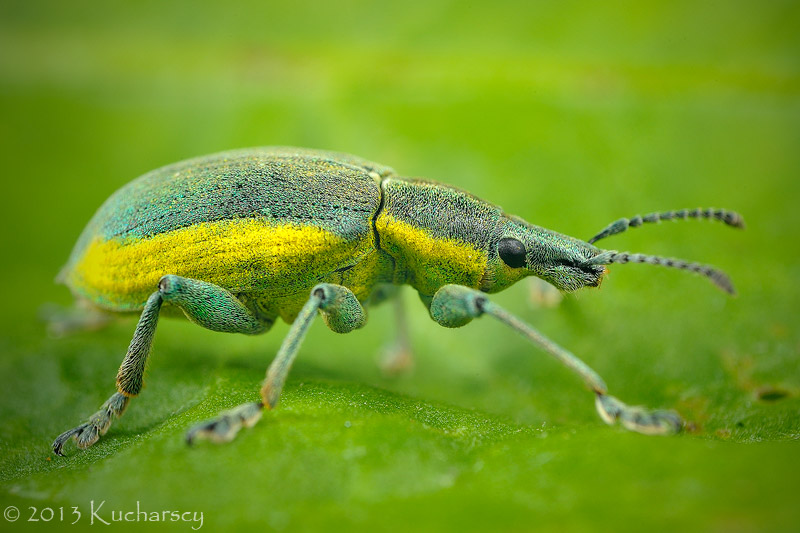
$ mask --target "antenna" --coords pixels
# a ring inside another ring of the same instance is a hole
[[[681,259],[663,257],[659,256],[626,252],[619,252],[611,250],[606,250],[586,262],[589,264],[608,264],[617,263],[622,264],[630,262],[635,263],[647,263],[672,268],[681,269],[700,274],[707,277],[719,288],[732,295],[736,294],[735,289],[729,277],[722,271],[710,266],[686,261]]]
[[[706,208],[705,209],[698,208],[694,209],[685,209],[669,211],[658,213],[651,213],[643,216],[637,215],[631,218],[622,218],[610,224],[600,232],[590,239],[587,243],[592,244],[604,238],[621,233],[632,227],[638,227],[645,223],[657,223],[663,220],[674,220],[679,219],[684,220],[690,218],[703,218],[721,221],[727,225],[738,228],[744,228],[745,224],[742,216],[736,212],[724,209]]]

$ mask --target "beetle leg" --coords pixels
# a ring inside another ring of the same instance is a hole
[[[414,365],[414,361],[410,341],[406,311],[404,302],[401,295],[397,294],[393,301],[396,329],[396,336],[392,344],[385,349],[384,355],[380,365],[383,372],[388,375],[398,375],[411,370]]]
[[[261,391],[262,402],[248,403],[222,413],[216,418],[199,424],[190,429],[186,437],[187,443],[191,444],[197,439],[208,439],[214,442],[227,442],[233,439],[241,427],[250,427],[260,418],[262,408],[266,407],[272,409],[277,405],[285,381],[302,342],[318,311],[322,314],[323,319],[331,330],[340,333],[346,333],[363,326],[366,321],[366,312],[352,291],[343,286],[324,283],[316,286],[312,289],[310,297],[292,324],[277,354],[268,369]]]
[[[61,456],[64,444],[70,439],[74,440],[80,449],[88,448],[107,432],[113,419],[122,415],[132,397],[137,396],[143,387],[143,377],[162,303],[167,302],[183,310],[190,320],[211,330],[252,334],[262,333],[271,327],[271,320],[258,316],[227,290],[206,282],[167,274],[159,281],[158,288],[147,300],[125,357],[117,374],[117,390],[87,422],[58,436],[53,443],[53,452]]]
[[[394,309],[396,335],[393,341],[382,349],[379,364],[383,373],[389,376],[398,375],[410,370],[414,364],[409,335],[407,318],[404,300],[399,286],[390,284],[380,284],[369,298],[370,305],[374,306],[391,298]]]
[[[431,302],[430,313],[434,320],[445,327],[459,327],[484,314],[492,316],[504,323],[543,349],[582,378],[586,384],[596,395],[596,407],[602,419],[610,425],[619,420],[626,429],[652,435],[662,435],[676,433],[681,430],[683,422],[675,412],[662,410],[650,410],[640,407],[627,405],[616,398],[607,394],[607,388],[601,377],[587,365],[571,353],[548,339],[532,327],[496,304],[490,301],[484,293],[460,285],[445,285],[437,291]]]
[[[525,279],[529,290],[529,301],[532,307],[537,308],[554,308],[561,304],[563,300],[563,295],[556,287],[540,278],[534,276]]]
[[[118,392],[111,396],[95,414],[90,417],[89,421],[58,436],[52,446],[53,452],[58,455],[63,455],[62,450],[65,443],[70,439],[74,440],[79,449],[85,449],[97,442],[100,436],[106,433],[114,417],[120,417],[126,408],[131,397],[139,392],[133,388],[136,382],[141,389],[144,367],[158,320],[159,311],[163,302],[161,294],[157,291],[152,294],[147,301],[136,328],[134,335],[122,364],[117,378]],[[129,385],[127,390],[120,385],[120,378],[123,374],[123,369],[127,369],[128,378],[124,381]],[[134,368],[139,371],[137,376]]]
[[[53,337],[61,337],[80,332],[94,331],[101,329],[111,322],[114,318],[111,314],[93,307],[85,302],[79,301],[72,307],[65,307],[55,304],[44,304],[39,311],[39,319],[46,323],[48,334]]]

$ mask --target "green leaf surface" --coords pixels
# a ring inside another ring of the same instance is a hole
[[[247,3],[147,2],[128,5],[6,2],[0,9],[0,155],[5,203],[0,211],[5,305],[0,310],[0,507],[20,509],[19,519],[0,518],[0,528],[92,530],[90,506],[102,504],[100,519],[143,509],[149,522],[112,523],[115,529],[189,530],[200,522],[173,521],[164,511],[203,513],[203,530],[483,531],[600,530],[790,531],[800,524],[800,329],[798,323],[800,156],[800,10],[794,2],[530,3],[463,4],[430,0],[423,3]],[[602,288],[568,296],[556,309],[533,305],[528,283],[492,297],[597,369],[614,395],[629,403],[676,410],[688,421],[687,432],[671,438],[646,437],[602,424],[582,383],[543,353],[486,317],[454,331],[435,326],[411,290],[405,290],[415,362],[412,372],[390,377],[376,363],[395,335],[391,305],[371,309],[368,326],[349,335],[336,335],[317,322],[306,340],[277,409],[228,444],[185,446],[184,432],[194,424],[258,396],[259,384],[288,326],[280,324],[262,338],[207,332],[185,321],[164,319],[159,326],[144,391],[96,445],[80,453],[71,444],[64,459],[49,452],[53,437],[91,415],[114,390],[114,377],[136,322],[129,316],[101,331],[51,339],[37,316],[47,301],[69,306],[70,296],[53,278],[94,210],[118,187],[148,170],[180,159],[230,148],[277,144],[346,151],[393,166],[403,175],[425,176],[464,188],[536,224],[586,239],[618,217],[683,207],[718,206],[742,212],[748,227],[744,232],[701,221],[649,225],[603,241],[610,248],[681,257],[714,264],[730,274],[740,294],[730,299],[702,278],[648,265],[614,265]]]

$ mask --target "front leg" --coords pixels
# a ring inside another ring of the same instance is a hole
[[[607,394],[607,388],[601,377],[587,365],[573,354],[549,340],[535,329],[490,300],[484,293],[460,285],[445,285],[438,290],[431,301],[430,314],[435,321],[446,327],[459,327],[484,314],[495,317],[543,349],[582,378],[586,384],[596,395],[596,407],[602,419],[610,425],[619,420],[625,428],[644,434],[663,435],[676,433],[681,430],[683,423],[680,417],[672,411],[650,410],[641,407],[629,406],[614,397]]]
[[[272,409],[277,405],[286,379],[304,338],[319,310],[327,326],[335,332],[346,333],[363,326],[366,321],[366,314],[362,306],[352,291],[344,286],[324,283],[316,286],[312,289],[309,299],[293,322],[276,356],[268,368],[265,380],[261,389],[261,401],[244,404],[222,413],[216,418],[196,425],[185,435],[188,445],[199,439],[207,439],[217,443],[227,442],[233,439],[242,427],[250,427],[260,419],[263,408]]]

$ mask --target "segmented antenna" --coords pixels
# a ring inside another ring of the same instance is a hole
[[[635,253],[606,250],[591,259],[588,263],[592,264],[633,263],[645,263],[686,270],[706,276],[719,288],[732,295],[736,294],[735,289],[729,277],[723,272],[710,266],[674,258],[668,258],[659,256]]]
[[[736,212],[724,209],[704,208],[706,209],[697,208],[695,209],[685,209],[669,211],[658,213],[651,213],[643,216],[637,215],[631,218],[622,218],[610,224],[600,232],[589,240],[588,243],[592,244],[601,239],[624,232],[630,227],[638,227],[645,223],[656,223],[662,220],[667,220],[695,218],[701,218],[717,220],[733,227],[744,228],[745,224],[742,216]]]

